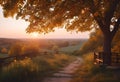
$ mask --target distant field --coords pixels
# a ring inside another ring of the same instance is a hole
[[[73,44],[81,42],[86,41],[86,39],[14,39],[0,38],[0,50],[1,48],[5,48],[9,49],[11,45],[12,45],[16,43],[20,43],[28,45],[29,44],[33,43],[38,45],[43,48],[50,47],[53,45],[62,46],[64,46],[65,43],[72,44]]]
[[[75,51],[80,49],[80,48],[84,42],[78,44],[77,45],[71,46],[60,48],[60,50],[58,51],[69,53],[71,53]]]
[[[17,43],[18,43],[22,46],[25,47],[23,46],[33,45],[37,45],[40,50],[44,52],[50,52],[50,53],[54,52],[53,49],[56,45],[58,47],[60,52],[65,53],[63,52],[67,53],[71,53],[77,50],[79,50],[82,44],[88,40],[84,39],[12,39],[0,38],[0,51],[4,48],[5,48],[9,51],[11,47],[12,46]],[[0,57],[5,57],[8,55],[6,54],[0,54]]]

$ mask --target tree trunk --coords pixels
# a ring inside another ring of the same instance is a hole
[[[105,36],[104,34],[104,43],[103,47],[104,57],[104,64],[110,65],[111,63],[111,55],[112,55],[111,51],[111,47],[112,39],[110,34],[106,34]]]

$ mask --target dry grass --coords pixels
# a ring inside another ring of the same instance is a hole
[[[88,53],[90,54],[87,54],[83,57],[84,61],[83,65],[79,67],[80,68],[76,71],[75,76],[78,76],[74,78],[73,79],[71,82],[119,82],[120,74],[120,70],[118,69],[115,70],[111,69],[100,68],[100,67],[94,65],[93,62],[93,57],[92,53]]]
[[[68,55],[63,54],[59,54],[53,55],[54,54],[50,54],[46,55],[41,55],[31,59],[32,58],[26,58],[23,60],[16,60],[9,65],[7,66],[5,66],[1,69],[0,74],[0,82],[29,82],[36,78],[40,78],[42,79],[44,77],[51,75],[51,73],[52,73],[58,70],[62,67],[71,62],[74,58]]]

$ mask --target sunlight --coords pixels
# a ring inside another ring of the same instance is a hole
[[[35,32],[29,34],[32,36],[30,37],[35,38],[39,38],[39,33]]]
[[[45,34],[40,34],[36,32],[32,33],[28,34],[30,33],[26,33],[25,29],[27,28],[30,23],[25,21],[21,19],[17,20],[14,18],[12,18],[8,17],[10,18],[5,18],[3,17],[3,13],[2,13],[3,11],[1,7],[0,8],[0,38],[34,38],[32,39],[40,38],[44,39],[49,38],[54,38],[58,39],[59,38],[79,38],[77,39],[82,38],[89,38],[89,33],[91,32],[87,32],[81,33],[82,32],[76,33],[74,30],[71,34],[71,32],[67,32],[65,28],[60,29],[56,28],[55,31],[56,32],[50,32],[49,34],[43,35]],[[50,10],[51,12],[54,11],[54,7],[51,7]],[[76,18],[77,18],[77,16],[73,17]],[[18,27],[19,25],[19,29]],[[71,21],[72,23],[72,20]],[[2,28],[3,27],[5,28]],[[10,28],[11,27],[13,28]]]

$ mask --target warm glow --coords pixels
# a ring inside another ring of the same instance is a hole
[[[36,38],[40,37],[39,36],[39,34],[40,33],[35,32],[31,33],[31,37]]]
[[[56,27],[55,32],[51,32],[47,34],[44,35],[43,33],[41,34],[40,34],[36,32],[32,33],[28,34],[30,33],[27,34],[25,30],[28,26],[29,24],[29,22],[27,22],[21,19],[17,20],[14,18],[12,18],[8,17],[10,18],[5,18],[3,17],[3,13],[2,13],[3,11],[1,7],[0,8],[0,38],[34,38],[32,39],[36,38],[34,39],[38,38],[39,40],[39,38],[43,39],[54,38],[58,39],[59,38],[65,39],[70,38],[75,38],[73,39],[78,38],[78,39],[83,38],[89,38],[89,33],[91,32],[87,32],[81,33],[82,32],[76,33],[75,31],[73,32],[66,32],[66,29],[64,28],[60,29],[59,27],[59,29],[57,28]],[[50,8],[50,11],[53,12],[54,10],[54,8]],[[73,17],[76,18],[76,17],[77,16]],[[72,23],[72,20],[71,21]]]

